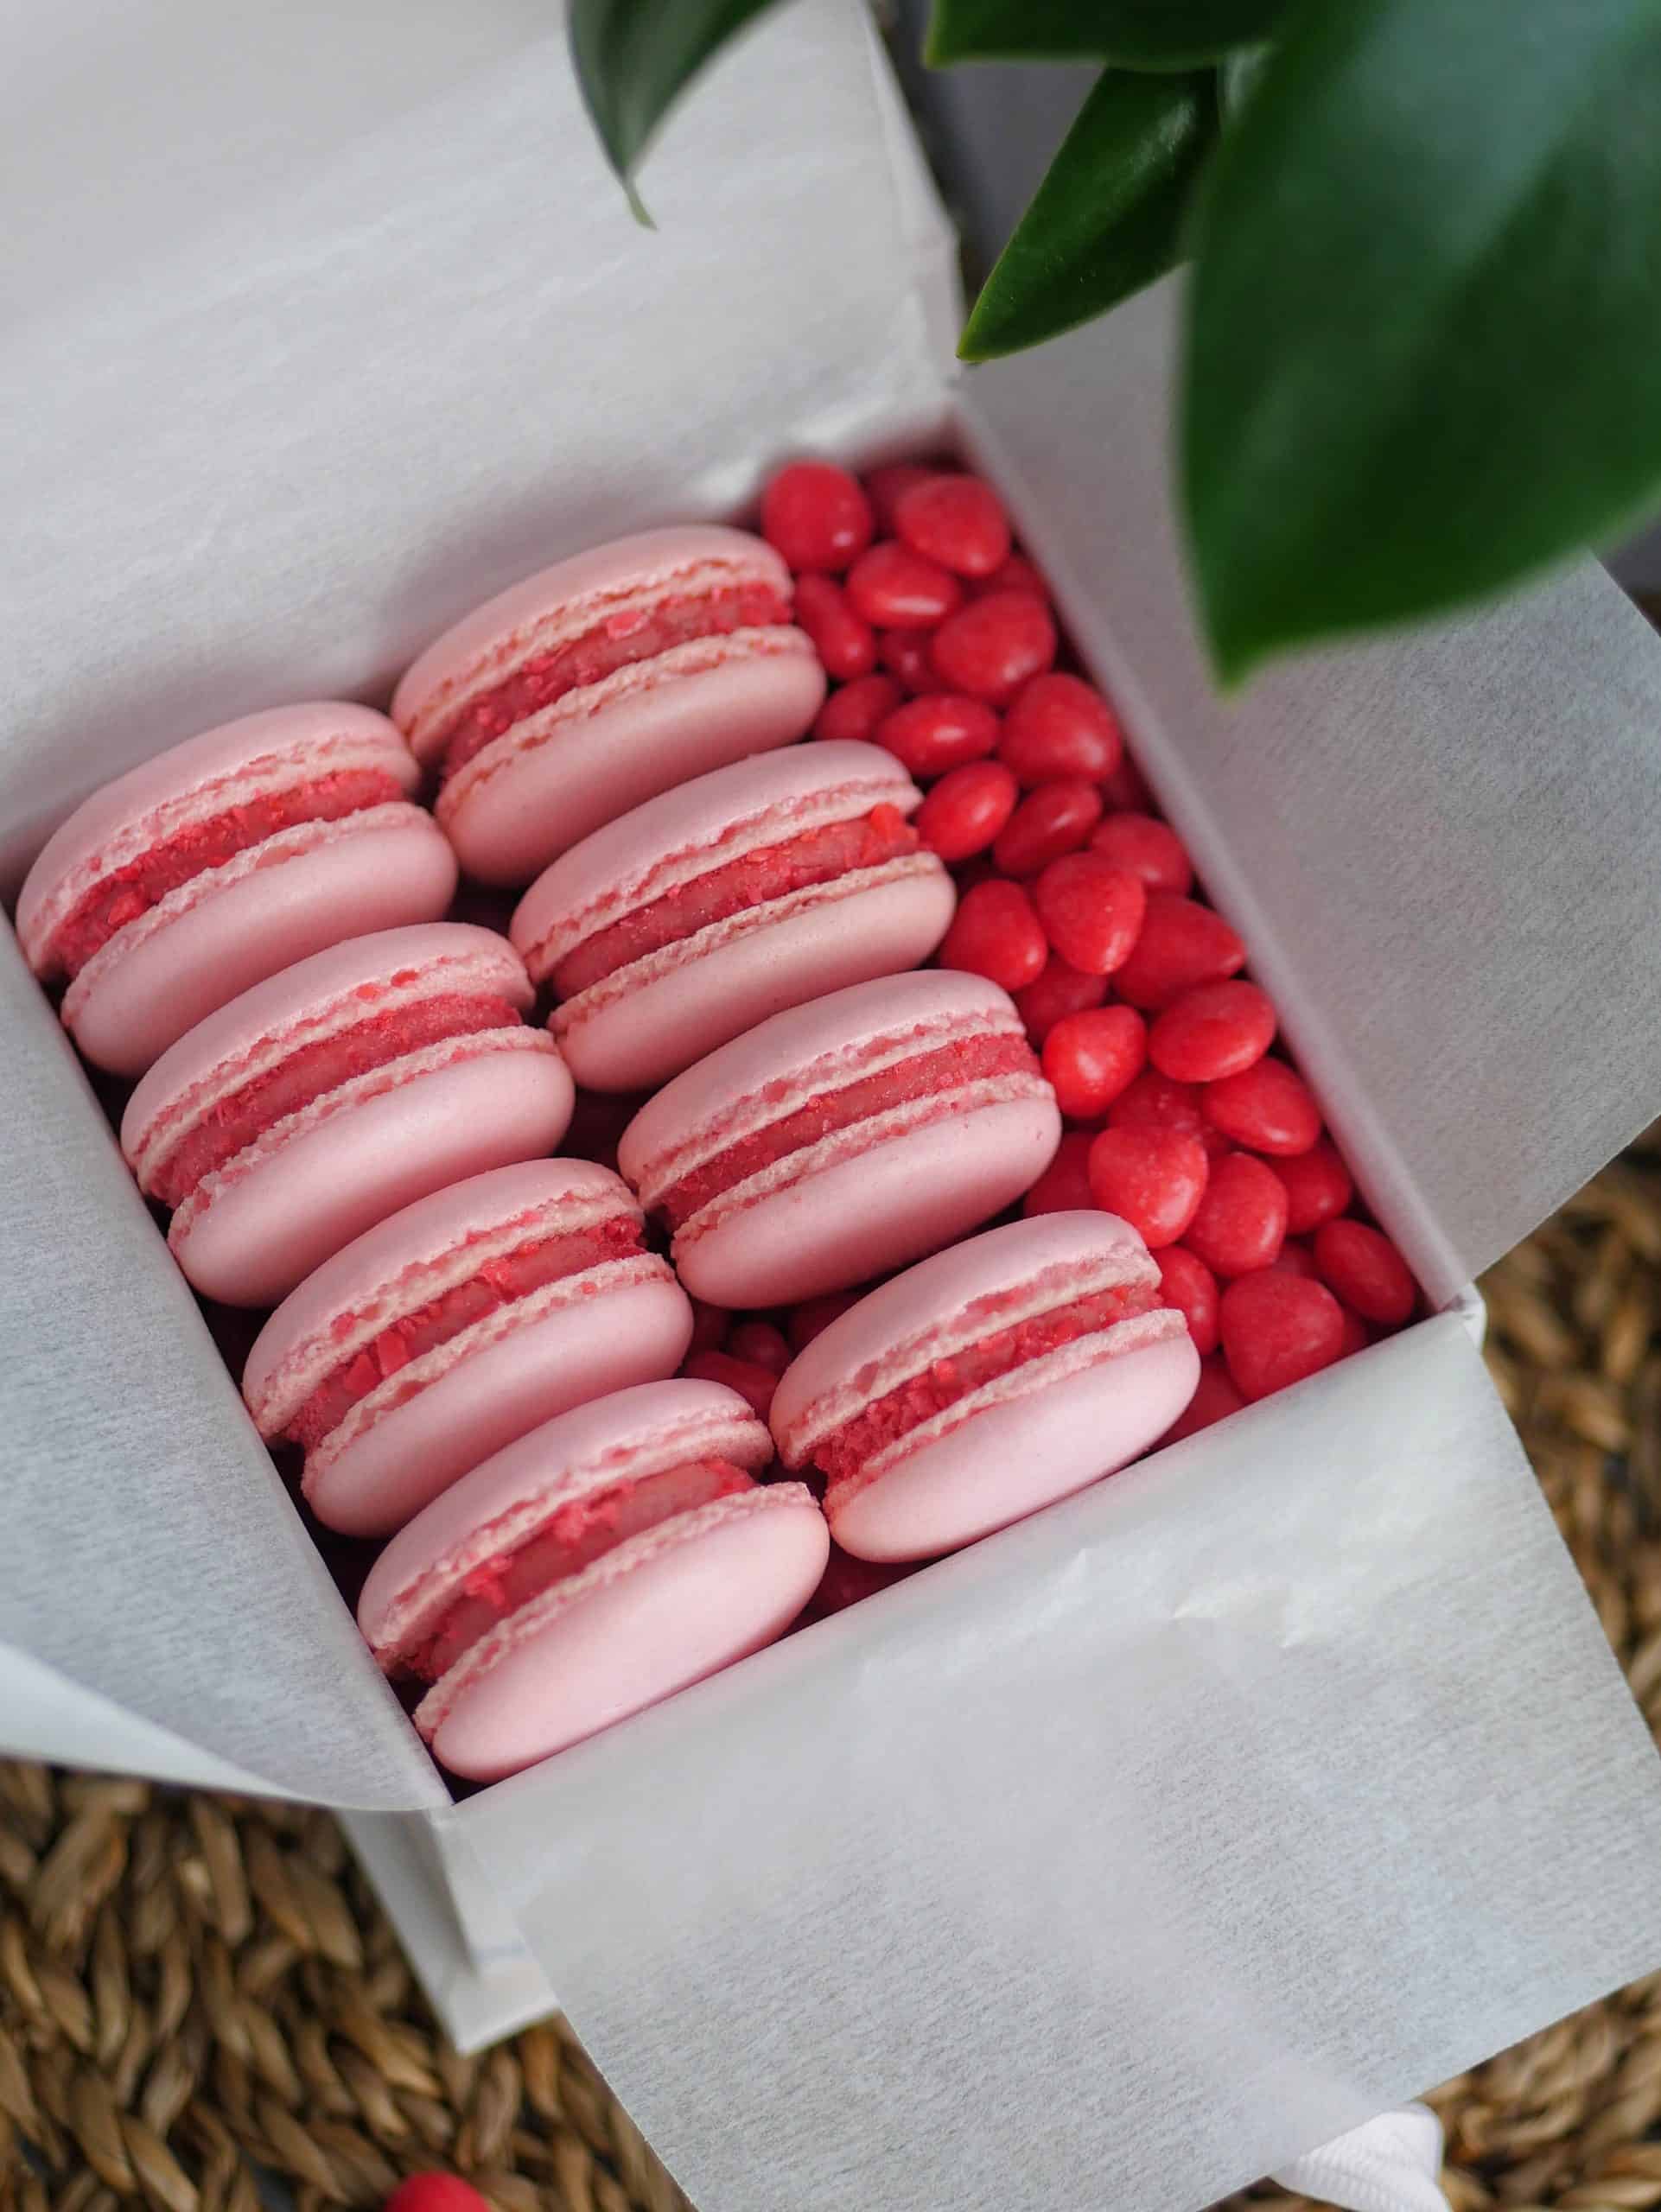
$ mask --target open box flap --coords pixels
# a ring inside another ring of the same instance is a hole
[[[1351,1156],[1373,1163],[1370,1194],[1439,1301],[1529,1232],[1645,1124],[1661,1092],[1661,640],[1591,563],[1472,620],[1273,668],[1235,701],[1218,697],[1204,669],[1187,603],[1169,493],[1168,408],[1179,292],[1173,283],[1072,337],[969,377],[966,404],[1058,586],[1076,635],[1115,694],[1215,899],[1236,919]]]
[[[901,2212],[1098,2212],[1203,2205],[1661,1961],[1661,1769],[1462,1319],[1441,1316],[969,1551],[455,1810],[598,2063],[693,2201],[732,2212],[842,2212],[857,2203]]]
[[[162,1257],[153,1225],[68,1047],[3,925],[0,931],[0,1127],[6,1134],[0,1215],[0,1493],[5,1499],[4,1542],[0,1544],[0,1748],[209,1785],[258,1788],[384,1808],[445,1802],[435,1771],[372,1662],[279,1482],[184,1281]]]
[[[28,432],[3,442],[0,503],[12,520],[5,576],[7,687],[0,717],[0,891],[10,893],[49,824],[111,772],[213,721],[296,696],[376,693],[439,627],[528,569],[630,526],[731,508],[789,446],[858,446],[934,424],[949,372],[941,221],[896,133],[892,92],[862,8],[824,1],[781,10],[722,60],[666,128],[642,181],[659,232],[635,225],[580,105],[557,8],[517,0],[227,11],[204,0],[147,0],[118,16],[96,0],[0,9],[33,64],[9,71],[0,107],[13,203],[47,213],[0,241],[0,417]]]

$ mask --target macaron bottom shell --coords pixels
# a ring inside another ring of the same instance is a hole
[[[728,1499],[631,1540],[580,1575],[525,1606],[506,1624],[507,1649],[487,1670],[448,1697],[442,1681],[417,1711],[417,1724],[442,1764],[467,1780],[494,1781],[593,1735],[763,1648],[789,1626],[812,1595],[829,1557],[829,1534],[812,1495],[800,1484],[780,1484]]]
[[[926,1559],[960,1548],[1056,1502],[1117,1471],[1161,1437],[1188,1403],[1200,1377],[1199,1357],[1186,1332],[1112,1356],[1053,1385],[982,1412],[936,1441],[908,1454],[842,1503],[829,1497],[826,1509],[835,1541],[852,1555],[878,1563]]]

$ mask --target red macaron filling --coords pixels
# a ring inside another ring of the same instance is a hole
[[[642,1255],[641,1224],[631,1213],[623,1212],[573,1231],[529,1236],[522,1245],[483,1261],[474,1275],[390,1323],[368,1343],[332,1370],[307,1398],[283,1433],[309,1452],[333,1433],[353,1407],[412,1361],[452,1340],[477,1322],[550,1285],[607,1262]],[[342,1333],[352,1325],[348,1316],[338,1325]]]
[[[870,1459],[977,1389],[1085,1337],[1159,1309],[1164,1301],[1159,1284],[1117,1285],[1017,1321],[928,1366],[878,1399],[824,1437],[813,1448],[813,1459],[832,1484],[856,1479]]]
[[[676,1230],[707,1205],[763,1169],[874,1116],[918,1101],[937,1098],[942,1113],[951,1112],[958,1093],[967,1085],[1010,1076],[1041,1077],[1041,1064],[1022,1035],[995,1033],[969,1035],[940,1044],[813,1097],[792,1112],[742,1137],[671,1185],[656,1203]]]
[[[444,731],[441,776],[447,780],[493,740],[572,691],[600,682],[620,670],[699,639],[728,634],[741,628],[783,625],[791,620],[790,594],[768,582],[759,581],[667,595],[651,611],[632,610],[599,617],[582,634],[525,660],[500,683],[468,700]]]
[[[177,887],[289,828],[307,823],[332,821],[406,796],[398,779],[385,769],[346,769],[251,799],[204,821],[187,825],[92,887],[52,935],[48,955],[52,967],[72,979],[117,932],[150,911]]]
[[[684,1513],[755,1487],[752,1476],[725,1459],[712,1458],[691,1461],[648,1476],[628,1478],[559,1506],[521,1543],[483,1562],[466,1577],[459,1592],[420,1643],[399,1656],[398,1671],[430,1682],[438,1681],[470,1648],[504,1619],[556,1585],[575,1576],[623,1543]]]
[[[920,835],[896,806],[884,803],[861,817],[818,826],[730,861],[647,902],[576,946],[554,969],[553,984],[558,996],[569,999],[633,963],[706,927],[790,894],[912,854],[920,848]]]
[[[149,1192],[173,1208],[181,1205],[205,1176],[220,1167],[284,1117],[360,1077],[439,1042],[520,1024],[520,1013],[509,1001],[489,994],[450,993],[394,1007],[292,1052],[277,1065],[226,1096],[186,1135],[152,1176]]]

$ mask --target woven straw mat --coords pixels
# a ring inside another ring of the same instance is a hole
[[[366,1885],[328,1815],[0,1764],[0,2204],[21,2212],[108,2212],[144,2202],[163,2212],[255,2212],[257,2167],[287,2179],[301,2209],[376,2204],[404,2172],[437,2165],[463,2172],[506,2212],[676,2212],[684,2202],[563,2023],[548,2023],[480,2057],[462,2060],[445,2046]],[[1488,1276],[1492,1366],[1616,1651],[1652,1725],[1661,1721],[1661,1143],[1654,1132]],[[1481,2207],[1648,2208],[1660,2202],[1661,1974],[1593,2007],[1433,2094],[1448,2133],[1448,2192],[1454,2212]],[[1254,2203],[1290,2203],[1265,2188]]]

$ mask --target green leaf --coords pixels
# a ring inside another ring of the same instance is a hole
[[[1013,353],[1088,321],[1161,275],[1180,259],[1181,231],[1191,188],[1215,135],[1215,93],[1210,75],[1156,76],[1107,71],[1099,78],[976,302],[958,346],[962,359],[983,360]]]
[[[598,135],[640,219],[650,221],[634,188],[633,175],[656,129],[687,85],[734,35],[773,3],[774,0],[570,0],[570,38],[578,81]]]
[[[1661,0],[1306,0],[1221,145],[1200,200],[1182,404],[1182,490],[1203,611],[1218,671],[1234,682],[1270,655],[1305,641],[1422,616],[1495,591],[1554,558],[1604,537],[1661,491]]]
[[[986,60],[1093,59],[1138,69],[1184,69],[1215,60],[1237,46],[1263,41],[1274,30],[1289,0],[934,0],[924,55],[932,67]]]

